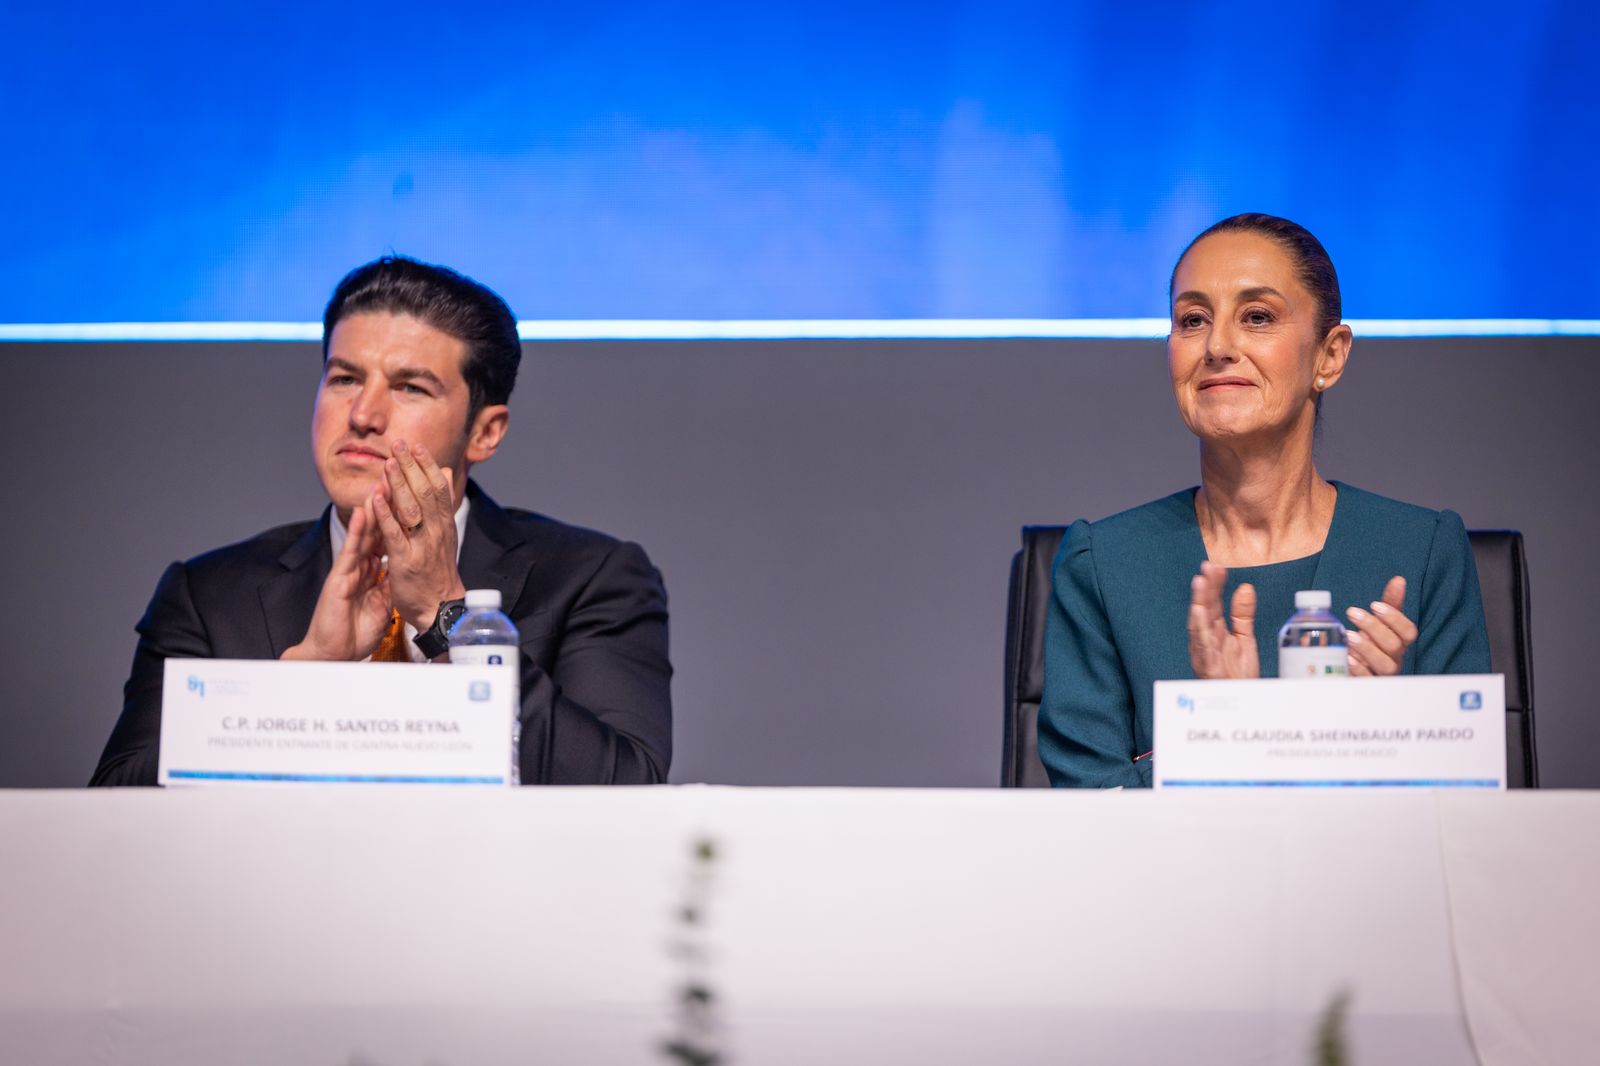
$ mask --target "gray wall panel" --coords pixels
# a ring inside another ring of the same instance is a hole
[[[1196,481],[1195,447],[1174,412],[1159,342],[897,342],[548,343],[529,346],[506,449],[476,476],[496,498],[640,541],[665,573],[672,602],[677,722],[674,780],[769,784],[988,785],[997,781],[1006,568],[1021,524],[1103,516]],[[0,786],[73,786],[85,780],[117,712],[136,621],[165,563],[316,512],[322,503],[309,458],[308,426],[319,353],[311,344],[68,345],[0,344],[9,499],[3,533],[11,608],[0,625]],[[1523,528],[1532,566],[1540,752],[1547,786],[1600,785],[1600,726],[1585,683],[1588,602],[1600,593],[1588,534],[1600,518],[1600,445],[1588,416],[1600,386],[1600,343],[1592,339],[1358,341],[1350,373],[1329,399],[1320,459],[1325,473],[1405,500],[1459,510],[1469,526]]]

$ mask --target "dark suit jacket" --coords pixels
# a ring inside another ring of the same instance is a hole
[[[524,783],[581,784],[664,782],[670,761],[671,727],[666,595],[659,575],[639,546],[527,512],[503,509],[469,481],[471,505],[458,565],[467,588],[497,588],[521,636],[521,773]],[[91,781],[91,785],[154,785],[157,775],[164,660],[169,657],[273,659],[303,639],[332,560],[327,510],[318,521],[281,527],[166,569],[137,629],[140,635],[122,710]]]

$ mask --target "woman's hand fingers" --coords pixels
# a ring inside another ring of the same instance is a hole
[[[1222,610],[1222,593],[1226,583],[1227,569],[1207,560],[1191,582],[1191,601],[1188,617],[1189,649],[1192,667],[1197,678],[1215,678],[1233,676],[1256,676],[1248,664],[1255,662],[1254,619],[1256,608],[1255,590],[1248,583],[1236,590],[1231,603],[1232,629]]]
[[[1243,583],[1237,587],[1231,600],[1230,611],[1233,634],[1243,639],[1254,640],[1254,625],[1257,603],[1256,593],[1251,583]]]
[[[1391,632],[1402,642],[1403,647],[1408,647],[1415,642],[1419,634],[1418,626],[1397,607],[1381,600],[1371,603],[1372,614]]]
[[[1374,644],[1371,639],[1358,630],[1351,630],[1348,635],[1348,660],[1352,667],[1352,673],[1361,676],[1353,667],[1359,662],[1372,676],[1389,676],[1398,672],[1398,656],[1393,656]]]
[[[1187,627],[1188,647],[1192,666],[1197,676],[1204,676],[1203,669],[1206,658],[1206,641],[1204,636],[1205,622],[1203,611],[1198,604],[1191,603],[1188,613]]]
[[[1189,648],[1192,668],[1199,679],[1215,676],[1220,655],[1218,632],[1221,614],[1214,609],[1210,579],[1203,570],[1191,579],[1191,601],[1188,617]]]
[[[1403,576],[1397,575],[1390,579],[1386,585],[1381,598],[1382,602],[1398,610],[1403,610],[1405,593],[1407,587],[1406,580]]]
[[[1204,583],[1205,601],[1209,611],[1217,618],[1222,617],[1222,594],[1226,585],[1227,569],[1210,561],[1202,562],[1200,576]]]
[[[1347,609],[1347,617],[1354,627],[1348,635],[1352,676],[1386,676],[1398,673],[1406,650],[1417,640],[1418,628],[1403,612],[1406,584],[1403,577],[1396,576],[1387,583],[1381,599],[1371,603],[1369,610],[1353,606]]]
[[[1210,622],[1203,606],[1198,603],[1192,603],[1189,611],[1188,630],[1191,665],[1197,678],[1213,677],[1215,664],[1215,640]]]
[[[1353,606],[1347,609],[1347,618],[1354,628],[1349,634],[1351,646],[1365,646],[1374,648],[1383,654],[1396,659],[1403,654],[1407,643],[1400,634],[1393,629],[1387,620],[1366,610]]]

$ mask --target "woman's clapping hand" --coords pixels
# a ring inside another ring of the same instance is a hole
[[[1390,676],[1398,674],[1406,649],[1417,640],[1418,626],[1402,612],[1406,589],[1405,577],[1395,576],[1386,585],[1381,599],[1372,603],[1370,611],[1353,606],[1345,611],[1352,627],[1348,632],[1348,663],[1350,676]]]
[[[1235,590],[1230,603],[1231,629],[1222,612],[1222,596],[1226,583],[1228,569],[1206,560],[1191,583],[1191,600],[1188,619],[1188,640],[1191,662],[1196,679],[1255,678],[1260,677],[1259,660],[1254,631],[1256,596],[1253,584],[1242,584]]]

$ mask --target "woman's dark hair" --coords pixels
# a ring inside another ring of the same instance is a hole
[[[411,315],[466,345],[461,372],[470,392],[468,426],[485,405],[507,404],[514,385],[522,353],[514,316],[503,299],[487,287],[448,268],[401,256],[386,256],[352,270],[340,281],[327,305],[323,318],[323,356],[326,364],[330,339],[337,323],[346,316],[369,311]]]
[[[1243,213],[1219,221],[1202,232],[1187,245],[1175,264],[1169,284],[1169,305],[1172,299],[1176,272],[1183,259],[1193,247],[1208,236],[1222,232],[1241,232],[1254,233],[1274,241],[1290,255],[1295,265],[1297,278],[1318,303],[1317,326],[1319,342],[1342,320],[1342,302],[1337,274],[1330,257],[1320,241],[1305,228],[1290,220],[1264,213]]]

